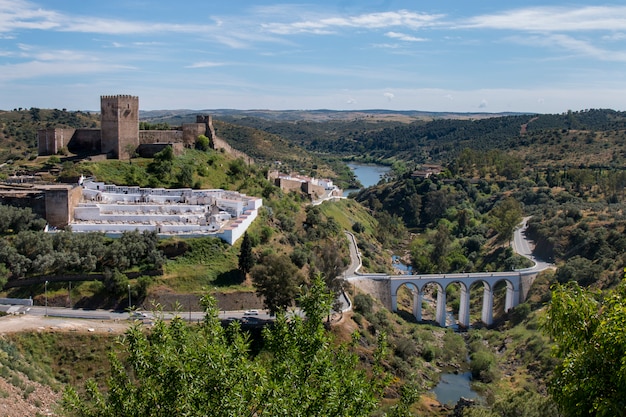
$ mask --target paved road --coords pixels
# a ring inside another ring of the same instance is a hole
[[[116,311],[99,309],[95,310],[73,309],[58,307],[32,306],[28,307],[22,306],[12,311],[15,314],[28,314],[32,315],[68,318],[92,319],[97,320],[123,320],[132,319],[130,313]],[[246,311],[223,311],[219,313],[219,319],[234,319],[241,320],[244,318],[251,321],[260,320],[269,320],[273,318],[264,310],[250,310]],[[202,320],[204,316],[204,312],[193,311],[191,312],[179,311],[181,312],[162,312],[163,318],[170,319],[177,315],[181,316],[184,319],[195,322]],[[152,320],[157,313],[146,312],[146,317],[139,318],[143,320]]]
[[[538,258],[534,255],[529,239],[526,237],[527,223],[530,217],[525,217],[515,231],[512,243],[513,249],[515,252],[531,260],[534,264],[534,266],[525,270],[533,270],[539,272],[554,266],[554,264]]]

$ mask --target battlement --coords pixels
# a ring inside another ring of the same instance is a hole
[[[138,100],[138,96],[126,95],[103,95],[99,98],[101,98],[101,100],[122,99],[127,99]]]

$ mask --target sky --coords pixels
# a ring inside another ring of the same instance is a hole
[[[448,112],[513,112],[558,113],[594,108],[626,109],[626,4],[590,1],[479,0],[316,0],[308,3],[259,0],[195,0],[173,1],[149,0],[0,0],[0,109],[40,107],[74,110],[100,110],[100,95],[130,94],[138,96],[141,110],[178,109],[362,110],[367,109],[413,110]]]

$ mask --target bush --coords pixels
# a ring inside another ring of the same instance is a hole
[[[480,350],[474,353],[471,356],[470,368],[473,378],[485,383],[493,382],[496,378],[495,365],[495,358],[493,354],[485,350]]]
[[[434,347],[432,345],[428,344],[424,345],[422,349],[421,354],[422,357],[425,361],[430,362],[435,359],[436,355],[436,351]]]
[[[197,137],[195,144],[196,149],[203,151],[208,151],[210,148],[210,142],[209,138],[204,135],[201,135]]]
[[[518,325],[527,318],[531,311],[531,307],[528,303],[524,303],[515,307],[509,312],[511,323],[514,325]]]
[[[355,311],[361,314],[366,315],[372,313],[373,305],[373,301],[372,297],[366,294],[358,294],[354,297],[353,306]]]

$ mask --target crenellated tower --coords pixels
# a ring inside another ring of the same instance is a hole
[[[137,96],[125,95],[116,95],[112,96],[101,96],[101,151],[110,157],[118,159],[127,157],[131,145],[134,151],[139,145],[139,100]]]

